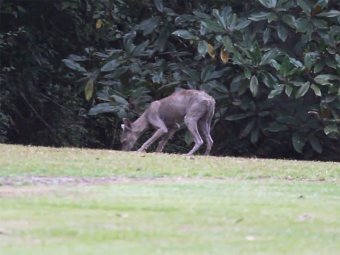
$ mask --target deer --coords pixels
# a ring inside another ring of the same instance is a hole
[[[133,122],[127,118],[123,118],[121,137],[122,151],[131,151],[137,141],[143,133],[149,129],[156,129],[153,134],[138,150],[138,152],[145,152],[155,142],[160,139],[155,152],[162,152],[169,139],[180,129],[180,125],[184,122],[193,139],[194,146],[186,155],[192,156],[203,144],[203,138],[206,143],[206,149],[204,155],[209,155],[213,145],[213,140],[210,133],[212,120],[214,115],[215,107],[215,99],[203,91],[191,89],[178,89],[169,96],[151,103],[149,107],[145,110],[139,118]]]

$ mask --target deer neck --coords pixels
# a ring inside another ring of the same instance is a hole
[[[133,124],[133,130],[139,135],[140,135],[145,132],[146,129],[148,129],[148,124],[147,120],[146,115],[144,112]]]

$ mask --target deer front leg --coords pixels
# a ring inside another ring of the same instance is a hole
[[[180,125],[178,124],[175,125],[169,130],[167,134],[165,134],[159,143],[157,147],[156,152],[162,152],[169,139],[171,139],[176,131],[179,129]]]
[[[151,146],[155,141],[168,132],[168,129],[165,127],[161,127],[163,128],[159,128],[152,136],[152,137],[147,140],[138,150],[138,152],[145,152],[149,146]]]
[[[204,154],[205,155],[209,155],[213,144],[213,140],[210,134],[210,123],[206,122],[207,121],[203,119],[198,122],[199,128],[203,138],[205,140],[206,144],[206,150]]]

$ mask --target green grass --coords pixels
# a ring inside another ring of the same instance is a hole
[[[94,177],[105,176],[148,177],[160,177],[169,176],[227,178],[244,179],[278,179],[320,181],[333,181],[339,178],[340,172],[340,164],[332,162],[327,163],[321,162],[312,162],[285,160],[274,160],[250,159],[223,157],[212,157],[196,156],[191,159],[182,155],[159,154],[151,153],[145,154],[133,152],[128,153],[117,151],[99,150],[72,149],[37,147],[9,146],[0,144],[0,176],[21,176],[25,175],[52,176],[90,176]]]
[[[0,254],[32,254],[36,255],[91,254],[179,254],[271,254],[340,254],[340,187],[338,179],[340,171],[340,163],[302,162],[294,161],[204,157],[189,158],[178,155],[125,153],[112,151],[46,148],[0,145]],[[58,180],[64,176],[73,176],[77,180],[87,180],[67,184],[47,185],[31,181],[30,176],[44,176],[51,180]],[[94,177],[112,177],[121,177],[104,184],[99,184]],[[17,178],[28,179],[27,183],[10,183]]]

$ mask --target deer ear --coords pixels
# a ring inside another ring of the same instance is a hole
[[[131,129],[131,121],[129,119],[125,118],[123,118],[123,122],[124,124],[122,126],[123,130],[124,128]]]

